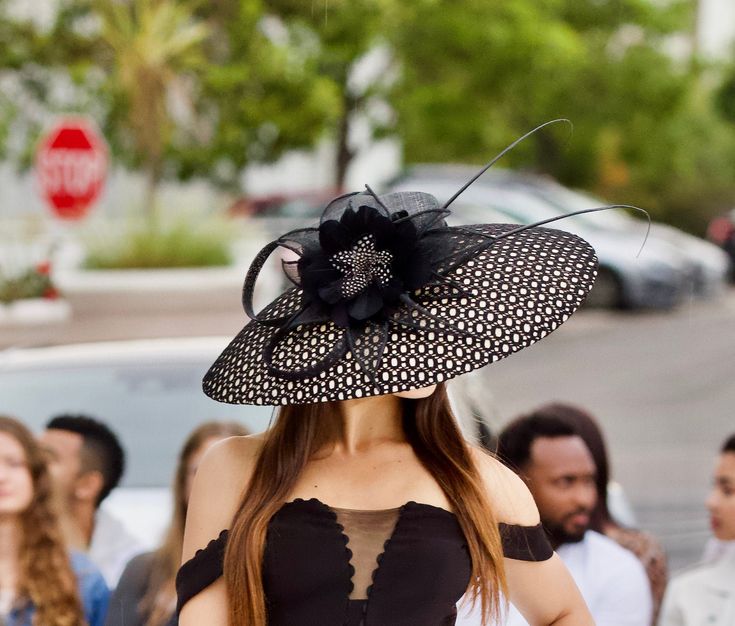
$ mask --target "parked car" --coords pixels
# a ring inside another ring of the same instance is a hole
[[[247,200],[255,208],[249,217],[256,223],[273,239],[289,231],[304,227],[317,225],[322,212],[325,207],[331,200],[345,192],[334,189],[326,189],[315,191],[307,191],[299,193],[281,194],[251,197]]]
[[[676,306],[693,287],[696,268],[674,245],[655,236],[650,236],[641,254],[636,256],[644,240],[644,234],[608,227],[609,216],[604,213],[585,216],[575,216],[553,223],[550,227],[566,230],[582,236],[594,246],[600,262],[600,273],[587,301],[588,306],[612,308],[657,308],[666,309]],[[515,183],[509,175],[488,172],[458,198],[451,207],[456,219],[464,223],[494,221],[499,214],[505,217],[502,221],[523,224],[532,223],[563,214],[559,207]],[[421,190],[432,194],[441,202],[447,201],[476,170],[461,166],[419,166],[411,169],[388,187],[392,191]],[[591,202],[583,208],[599,207],[600,202]],[[601,225],[594,222],[598,214],[604,216]]]
[[[669,225],[653,221],[651,225],[650,236],[668,242],[674,246],[693,268],[692,278],[695,295],[709,297],[718,295],[724,289],[730,269],[730,262],[726,253],[715,245],[701,238],[691,235]],[[562,211],[575,211],[587,207],[604,205],[605,202],[588,194],[571,190],[550,179],[535,177],[516,177],[516,184],[546,200]],[[647,221],[636,218],[622,211],[612,211],[608,213],[579,216],[582,221],[592,226],[595,222],[608,229],[640,236],[644,234],[647,228]]]
[[[67,412],[88,414],[106,422],[120,438],[127,455],[126,472],[120,485],[101,505],[123,523],[146,549],[156,546],[170,518],[171,506],[170,487],[179,450],[189,433],[201,422],[215,419],[240,421],[254,434],[267,429],[273,414],[273,407],[222,404],[209,399],[200,388],[203,375],[230,340],[225,337],[198,337],[106,342],[0,351],[0,413],[17,417],[37,433],[53,415]],[[461,425],[471,439],[478,439],[478,419],[475,410],[465,412],[462,402],[457,404]],[[458,388],[466,395],[473,394],[465,384]]]

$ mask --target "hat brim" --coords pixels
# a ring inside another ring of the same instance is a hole
[[[246,325],[211,366],[203,381],[204,392],[216,401],[234,404],[281,405],[334,401],[393,393],[430,386],[493,363],[539,341],[564,323],[579,308],[594,283],[598,264],[594,249],[583,239],[566,231],[537,227],[502,236],[518,227],[510,224],[487,224],[448,229],[456,239],[465,237],[468,230],[498,239],[443,275],[455,286],[435,285],[422,288],[410,296],[425,312],[406,306],[394,312],[384,325],[370,324],[346,350],[347,330],[328,322],[299,325],[280,338],[272,349],[273,362],[281,372],[316,365],[330,358],[335,362],[318,374],[307,378],[276,375],[263,358],[264,351],[277,335],[279,329],[253,321]],[[297,311],[301,303],[301,289],[291,289],[266,307],[264,317],[279,317]]]

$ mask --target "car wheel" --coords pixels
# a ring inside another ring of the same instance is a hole
[[[593,308],[620,309],[624,307],[624,301],[621,282],[617,275],[611,270],[607,268],[600,268],[594,284],[585,301],[585,306]]]

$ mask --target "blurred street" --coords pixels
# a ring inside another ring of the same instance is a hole
[[[672,570],[699,559],[708,531],[704,502],[715,452],[725,436],[732,431],[735,400],[735,291],[731,289],[715,301],[690,301],[672,313],[617,313],[593,310],[581,310],[570,322],[537,345],[481,371],[479,389],[487,390],[487,397],[474,399],[475,405],[496,427],[515,415],[552,400],[576,403],[591,410],[600,420],[608,438],[614,477],[622,484],[635,509],[640,525],[660,536],[670,554]],[[78,312],[68,323],[33,327],[0,328],[0,348],[48,345],[117,339],[211,335],[234,336],[246,321],[236,287],[215,285],[195,291],[173,291],[157,297],[147,292],[76,296],[70,300]]]

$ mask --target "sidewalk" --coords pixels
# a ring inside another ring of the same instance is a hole
[[[61,290],[72,309],[72,317],[65,322],[33,325],[0,326],[0,348],[40,346],[92,341],[162,337],[216,335],[235,335],[248,320],[239,301],[244,273],[240,268],[202,270],[171,270],[151,272],[90,272],[59,275],[58,280]]]

